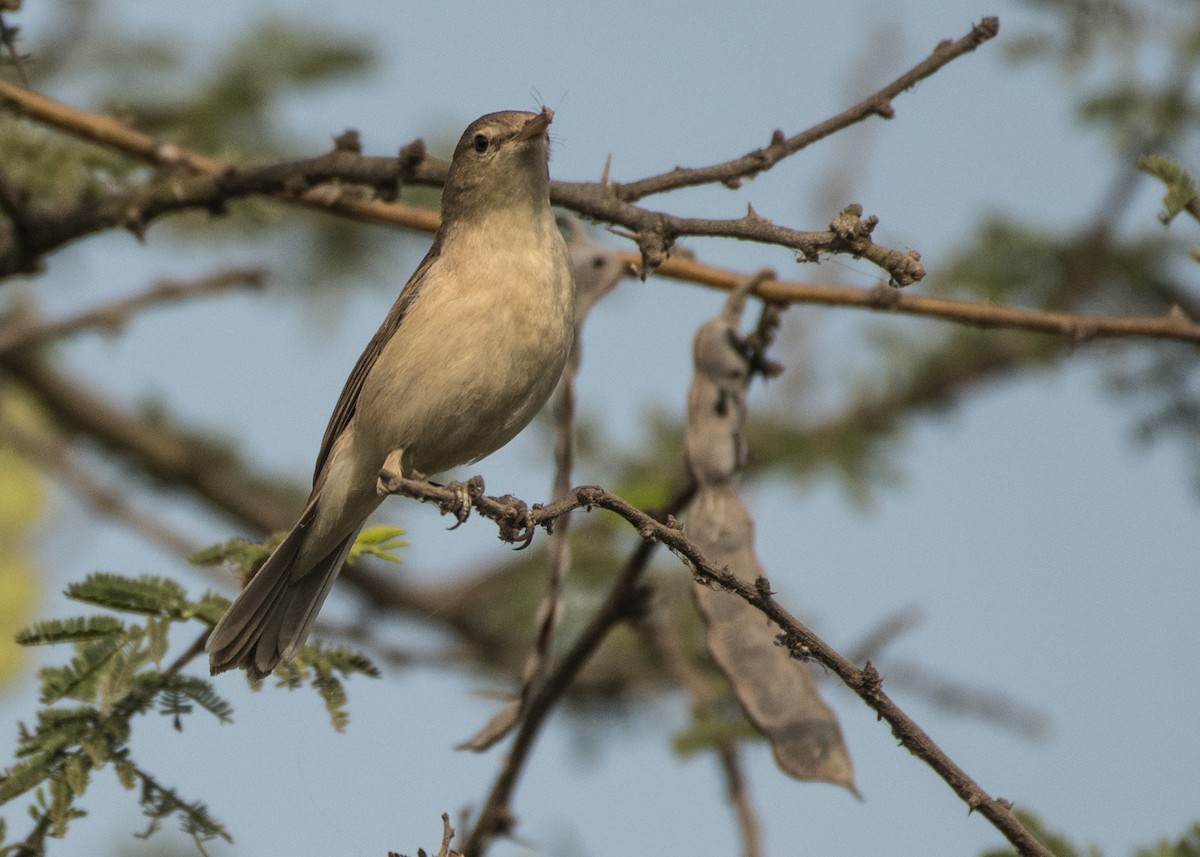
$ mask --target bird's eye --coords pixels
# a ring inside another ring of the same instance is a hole
[[[478,134],[473,138],[473,143],[475,151],[481,154],[487,151],[490,143],[489,139],[486,135]]]

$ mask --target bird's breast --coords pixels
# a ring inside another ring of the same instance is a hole
[[[484,231],[476,243],[448,241],[428,271],[397,333],[385,347],[363,386],[355,418],[355,434],[380,462],[393,448],[404,447],[406,466],[430,475],[484,457],[512,439],[533,417],[554,390],[570,349],[573,328],[574,288],[565,246],[551,219],[548,229],[527,230],[521,240],[496,240],[505,230]]]

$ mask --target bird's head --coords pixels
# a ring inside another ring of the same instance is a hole
[[[540,113],[509,111],[488,114],[472,122],[464,132],[456,147],[443,191],[442,204],[444,219],[519,205],[543,206],[547,204],[549,183],[548,168],[549,150],[547,132],[554,112],[544,106]]]

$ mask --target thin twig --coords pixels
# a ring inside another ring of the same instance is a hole
[[[694,579],[701,584],[718,586],[739,596],[781,628],[780,642],[799,660],[814,660],[832,671],[891,727],[894,735],[910,752],[928,764],[972,810],[981,812],[1024,857],[1051,857],[1050,853],[1017,818],[1009,801],[990,796],[935,744],[931,738],[883,692],[883,679],[869,662],[860,670],[800,622],[774,598],[767,578],[760,578],[753,584],[745,583],[724,568],[715,567],[673,521],[664,524],[615,495],[595,486],[580,486],[551,504],[528,507],[512,497],[493,498],[483,493],[482,479],[445,487],[418,480],[396,478],[388,485],[390,492],[437,505],[444,513],[458,512],[464,489],[473,509],[498,524],[501,538],[513,543],[529,538],[528,528],[544,526],[566,512],[578,508],[604,508],[627,520],[644,540],[661,542],[691,567]],[[505,814],[491,816],[496,829],[488,831],[478,824],[471,840],[505,831],[512,820]],[[521,743],[526,726],[535,721],[531,704],[530,715],[513,746],[512,757],[527,752],[533,736]],[[506,780],[500,805],[506,812],[508,794],[518,774],[514,770]],[[482,850],[466,850],[467,857],[476,857]],[[609,608],[601,608],[592,622],[601,618]]]
[[[0,353],[28,347],[34,344],[60,338],[88,329],[99,329],[109,332],[117,332],[124,328],[134,314],[145,308],[243,288],[260,289],[266,279],[267,271],[260,267],[228,269],[196,280],[161,280],[142,292],[101,305],[58,320],[37,322],[22,319],[0,330]]]
[[[941,41],[929,56],[886,86],[837,115],[791,137],[785,137],[781,131],[775,131],[768,146],[754,150],[738,158],[718,164],[697,168],[678,167],[666,173],[627,183],[608,182],[612,194],[625,202],[634,202],[647,196],[684,187],[713,183],[735,186],[740,180],[753,177],[816,142],[872,116],[879,116],[885,119],[893,118],[894,110],[891,103],[894,98],[929,77],[954,60],[974,50],[997,35],[999,31],[999,20],[995,17],[985,17],[960,39]]]
[[[727,796],[736,816],[741,837],[744,857],[760,857],[763,853],[762,829],[750,795],[738,747],[731,741],[721,742],[717,750],[717,755],[725,781]]]

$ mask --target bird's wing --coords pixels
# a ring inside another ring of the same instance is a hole
[[[399,328],[420,289],[423,280],[432,263],[440,253],[440,240],[436,240],[399,295],[382,324],[368,344],[352,370],[341,392],[326,429],[315,465],[313,478],[315,486],[319,480],[335,441],[349,423],[356,410],[359,396],[365,380],[386,345]]]

